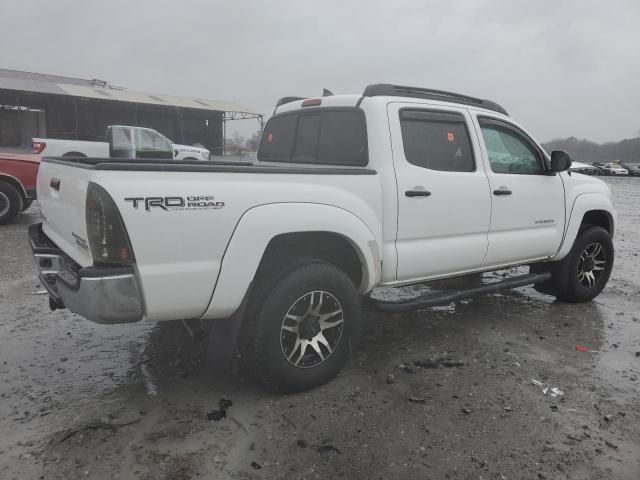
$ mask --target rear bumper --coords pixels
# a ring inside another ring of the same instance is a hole
[[[29,227],[29,239],[41,283],[50,295],[50,304],[52,308],[66,308],[96,323],[107,324],[133,323],[142,319],[144,310],[141,291],[137,277],[132,267],[94,267],[82,268],[54,244],[42,231],[41,224],[34,224]]]

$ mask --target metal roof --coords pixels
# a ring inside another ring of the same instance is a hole
[[[138,92],[119,87],[115,87],[104,81],[95,79],[90,80],[5,69],[0,69],[0,89],[22,92],[34,92],[48,94],[65,95],[77,97],[157,105],[226,112],[239,112],[258,115],[255,111],[233,103],[200,98],[193,98],[170,95]]]

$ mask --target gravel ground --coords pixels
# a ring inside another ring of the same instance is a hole
[[[203,345],[193,343],[179,323],[97,326],[66,311],[51,312],[37,280],[26,238],[26,226],[38,220],[37,208],[30,208],[15,225],[0,227],[0,469],[1,479],[110,479],[271,478],[584,479],[640,479],[640,258],[640,184],[636,179],[609,179],[620,218],[616,241],[617,260],[609,286],[593,303],[564,305],[527,287],[399,317],[368,312],[361,348],[336,380],[311,392],[286,396],[269,395],[241,375],[229,380],[212,378]],[[208,420],[207,414],[219,408],[221,398],[233,402],[220,421]],[[557,397],[542,393],[544,387],[558,387],[565,394]],[[588,347],[586,352],[576,351],[576,345]]]

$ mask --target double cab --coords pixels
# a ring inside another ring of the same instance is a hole
[[[368,86],[362,94],[281,99],[263,131],[256,164],[232,164],[145,159],[140,160],[44,158],[37,185],[43,223],[30,227],[31,245],[53,308],[65,307],[97,323],[116,323],[189,319],[216,321],[211,334],[223,343],[236,345],[245,363],[268,389],[286,391],[307,389],[326,382],[340,370],[357,340],[362,315],[362,298],[383,311],[409,311],[469,295],[532,284],[540,291],[568,302],[588,302],[601,292],[611,274],[616,216],[609,188],[599,179],[568,171],[572,159],[562,151],[548,152],[497,103],[464,95],[422,88],[380,84]],[[528,266],[530,272],[492,284],[396,303],[369,296],[376,286],[392,287],[476,274],[516,266]]]

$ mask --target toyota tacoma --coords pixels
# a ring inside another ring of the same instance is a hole
[[[43,222],[30,227],[30,240],[42,283],[49,292],[51,308],[66,308],[94,322],[114,324],[139,321],[214,320],[219,344],[237,344],[243,360],[267,388],[280,391],[304,390],[326,382],[341,369],[358,337],[364,297],[370,306],[386,312],[406,312],[453,301],[463,297],[529,285],[564,302],[586,302],[598,295],[608,281],[614,258],[613,239],[616,217],[609,188],[601,180],[568,171],[572,159],[562,151],[547,153],[500,105],[488,100],[431,89],[377,83],[358,95],[329,95],[318,98],[287,97],[280,100],[261,137],[257,164],[232,164],[154,159],[44,158],[36,186]],[[394,287],[473,275],[516,266],[530,268],[500,281],[394,301],[369,295],[376,286]]]

